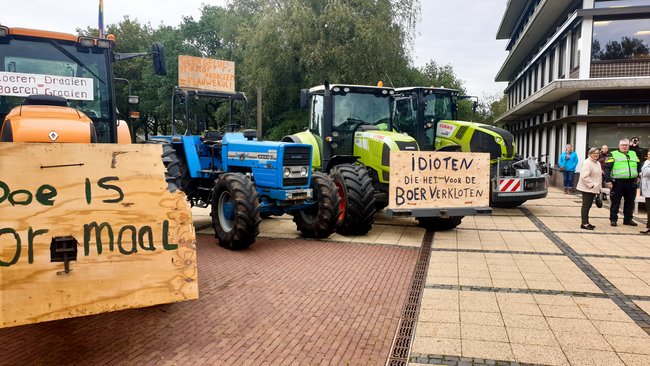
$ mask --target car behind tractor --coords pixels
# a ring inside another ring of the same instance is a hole
[[[170,158],[178,161],[180,173],[180,185],[192,205],[200,207],[210,206],[213,226],[220,245],[230,249],[243,249],[253,244],[258,233],[262,215],[281,215],[287,213],[292,215],[299,231],[307,238],[324,238],[334,232],[338,214],[339,200],[332,178],[322,173],[312,173],[312,146],[305,144],[263,141],[257,141],[257,131],[245,128],[248,118],[248,108],[246,96],[242,93],[188,90],[176,87],[173,92],[172,113],[174,123],[171,136],[151,136],[151,142],[163,143],[170,152]]]

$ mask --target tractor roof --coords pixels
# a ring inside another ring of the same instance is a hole
[[[460,91],[456,89],[447,88],[441,87],[429,87],[415,86],[412,86],[408,87],[402,87],[394,89],[398,92],[405,92],[417,90],[421,89],[424,90],[428,90],[450,92],[460,93]]]
[[[376,92],[384,90],[390,91],[394,91],[396,89],[389,87],[384,87],[365,85],[343,84],[330,84],[330,90],[337,88],[343,89],[348,88],[352,90],[363,91],[361,90]],[[309,94],[315,93],[324,92],[325,86],[323,85],[319,85],[309,89]]]
[[[64,40],[76,42],[78,40],[78,36],[66,33],[49,31],[33,29],[23,28],[13,28],[5,27],[8,31],[8,35],[18,35],[34,37],[39,38]]]

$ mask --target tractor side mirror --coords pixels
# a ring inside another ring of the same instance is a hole
[[[155,74],[163,76],[167,74],[165,58],[164,46],[160,43],[156,42],[152,44],[153,65]]]
[[[308,89],[301,89],[300,94],[300,107],[304,109],[305,108],[307,107],[308,103],[309,96],[308,93]]]

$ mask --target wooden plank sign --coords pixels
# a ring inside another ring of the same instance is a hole
[[[402,209],[427,208],[485,207],[489,206],[489,199],[490,169],[489,154],[485,153],[406,151],[392,151],[390,157],[389,209],[398,210]]]
[[[5,327],[180,301],[198,298],[195,238],[190,207],[182,191],[169,192],[164,177],[165,170],[161,158],[161,145],[144,144],[132,145],[100,144],[42,144],[0,143],[0,327]],[[68,258],[76,252],[76,259],[68,262],[70,271],[65,273],[65,263],[52,260],[61,260],[66,247]],[[78,243],[53,243],[53,239],[70,236]]]
[[[187,89],[231,92],[235,93],[235,63],[231,61],[219,60],[182,55],[178,55],[178,74],[179,79],[178,83],[179,87]]]

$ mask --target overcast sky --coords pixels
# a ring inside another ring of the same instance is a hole
[[[468,93],[481,97],[487,94],[501,93],[505,87],[505,83],[494,83],[494,78],[507,54],[504,49],[505,45],[504,41],[496,41],[495,36],[505,8],[506,0],[422,0],[422,15],[413,52],[413,59],[416,66],[422,66],[432,59],[442,65],[451,63],[457,76],[464,81]],[[24,27],[74,33],[76,29],[97,26],[99,0],[23,0],[11,2],[11,6],[5,6],[0,13],[0,24],[12,27]],[[104,21],[105,25],[118,23],[125,15],[156,27],[162,23],[175,26],[181,22],[182,16],[192,16],[198,19],[201,3],[223,5],[226,0],[185,0],[181,1],[147,0],[104,0]]]

